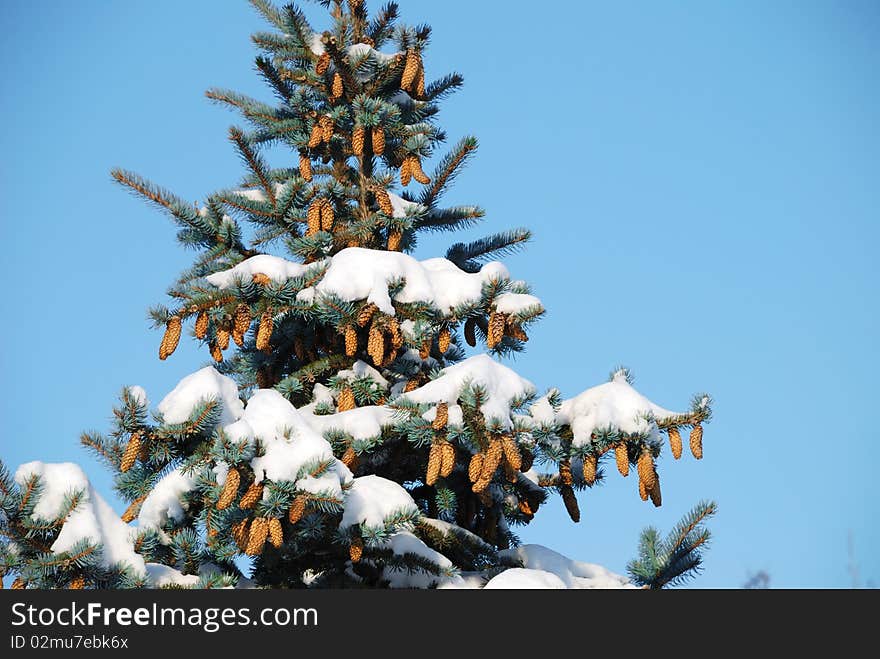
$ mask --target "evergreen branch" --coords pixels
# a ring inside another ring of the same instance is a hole
[[[474,272],[480,269],[479,264],[490,259],[508,255],[521,249],[522,245],[531,239],[531,231],[521,228],[496,234],[467,244],[458,243],[449,248],[445,257],[467,272]]]
[[[413,222],[413,228],[417,230],[450,231],[467,228],[476,224],[486,214],[481,208],[474,206],[460,206],[446,209],[431,209]]]
[[[236,146],[242,159],[251,170],[260,183],[269,201],[274,208],[276,201],[274,187],[269,178],[267,167],[263,161],[244,139],[242,132],[238,129],[234,127],[230,129],[230,139]]]
[[[472,137],[467,137],[462,140],[452,151],[444,157],[438,165],[432,177],[434,184],[421,195],[420,203],[428,208],[432,208],[440,197],[454,180],[461,168],[478,148],[478,141]]]
[[[284,31],[286,26],[285,21],[281,13],[269,0],[249,0],[250,3],[258,12],[262,16],[269,22],[279,29]]]
[[[387,2],[377,14],[371,22],[367,31],[368,36],[373,40],[376,48],[381,48],[384,42],[393,35],[395,23],[399,13],[399,8],[397,2]]]
[[[423,100],[427,102],[432,103],[442,99],[463,86],[464,80],[460,74],[456,73],[452,73],[432,82],[427,86]]]

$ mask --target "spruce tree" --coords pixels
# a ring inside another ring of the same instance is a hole
[[[129,171],[113,169],[112,178],[168,215],[180,227],[176,238],[199,255],[168,291],[170,302],[150,311],[162,330],[158,359],[171,359],[182,336],[199,342],[211,364],[187,377],[153,409],[139,386],[123,389],[109,434],[86,432],[80,440],[115,473],[115,491],[129,506],[119,519],[76,466],[33,463],[0,473],[2,564],[18,587],[264,586],[287,587],[479,586],[510,568],[530,568],[530,552],[520,545],[514,529],[531,522],[549,496],[560,496],[574,523],[581,519],[578,495],[602,483],[606,463],[633,481],[642,500],[662,504],[657,460],[666,434],[674,459],[682,457],[682,431],[687,432],[693,457],[702,458],[702,424],[710,417],[710,398],[699,394],[683,414],[661,408],[637,393],[626,369],[615,370],[608,382],[567,400],[554,388],[539,396],[534,386],[502,361],[525,348],[531,324],[546,313],[539,298],[495,259],[526,244],[530,231],[518,228],[449,247],[445,257],[420,261],[411,256],[423,232],[449,232],[476,224],[485,214],[479,206],[443,206],[443,195],[477,150],[477,139],[468,136],[446,149],[447,137],[436,121],[441,101],[463,84],[458,73],[427,77],[429,26],[401,26],[393,1],[371,15],[361,0],[325,0],[331,29],[316,32],[299,8],[250,0],[272,29],[253,35],[257,69],[276,97],[270,104],[225,89],[210,89],[207,98],[237,110],[247,127],[231,127],[228,138],[244,163],[244,179],[194,205]],[[630,569],[638,585],[663,586],[696,567],[674,540],[663,563],[649,537]],[[271,144],[288,152],[280,166],[270,166],[262,153]]]

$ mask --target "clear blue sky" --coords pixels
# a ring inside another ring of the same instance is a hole
[[[427,62],[429,77],[454,69],[464,73],[468,85],[447,103],[440,119],[453,140],[471,132],[481,139],[481,152],[448,199],[481,204],[488,210],[487,222],[471,236],[510,226],[529,225],[537,236],[528,251],[507,261],[515,276],[530,280],[550,311],[515,366],[542,389],[555,384],[568,396],[601,382],[619,362],[634,370],[637,387],[663,406],[684,408],[694,392],[708,389],[717,399],[716,419],[706,428],[705,460],[661,461],[664,505],[659,511],[639,500],[635,481],[610,473],[606,486],[582,497],[583,522],[572,526],[558,502],[545,508],[521,537],[622,572],[644,525],[667,528],[700,497],[718,500],[715,539],[697,587],[738,587],[751,571],[768,570],[775,586],[848,587],[847,537],[851,531],[862,582],[880,579],[880,532],[873,503],[880,453],[877,428],[878,243],[880,9],[875,2],[568,2],[515,3],[401,0],[405,20],[432,23],[435,37]],[[101,491],[110,494],[109,475],[77,445],[81,429],[107,429],[114,396],[125,383],[146,386],[154,403],[207,357],[186,345],[164,364],[155,358],[160,335],[148,329],[145,313],[192,258],[175,244],[172,223],[110,183],[108,169],[120,164],[195,200],[237,181],[242,172],[225,131],[238,117],[207,102],[201,92],[213,85],[271,98],[253,71],[250,35],[262,22],[243,0],[155,0],[147,2],[5,0],[0,103],[0,214],[5,247],[0,269],[7,290],[1,334],[0,456],[13,466],[32,459],[83,462]],[[451,238],[423,240],[419,257],[441,255]]]

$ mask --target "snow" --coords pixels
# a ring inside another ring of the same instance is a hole
[[[393,217],[400,219],[425,212],[427,209],[424,205],[409,201],[393,193],[389,193],[389,195],[393,209]]]
[[[318,56],[324,54],[325,50],[324,46],[321,40],[323,35],[320,33],[313,33],[310,41],[309,46],[313,53]]]
[[[181,500],[183,496],[189,492],[195,487],[196,481],[193,476],[185,474],[179,469],[171,472],[159,480],[142,504],[138,516],[138,527],[143,530],[150,529],[160,531],[168,520],[181,521],[185,516],[184,504]]]
[[[146,563],[146,570],[149,585],[153,588],[159,588],[169,585],[175,585],[188,587],[197,586],[200,580],[200,575],[184,575],[179,571],[167,565],[156,563]]]
[[[42,484],[42,493],[32,515],[36,519],[54,520],[60,515],[65,495],[74,491],[83,491],[83,496],[75,510],[67,517],[50,549],[54,553],[67,552],[83,540],[101,546],[101,565],[106,568],[119,567],[128,567],[138,574],[143,574],[145,570],[144,560],[133,549],[133,531],[94,489],[80,467],[72,463],[52,463],[32,462],[20,466],[13,477],[20,486],[32,475],[38,475]]]
[[[208,366],[182,379],[174,389],[159,404],[157,409],[162,415],[166,424],[179,424],[187,421],[199,403],[207,399],[215,399],[223,405],[219,423],[226,426],[242,416],[244,406],[239,398],[238,388],[234,380],[222,375],[212,367]]]
[[[226,289],[235,285],[236,280],[250,281],[254,274],[266,274],[273,282],[283,282],[288,279],[301,276],[310,266],[297,263],[278,257],[269,255],[257,255],[243,261],[231,269],[208,275],[206,278],[209,283],[221,289]]]
[[[572,560],[554,551],[540,545],[530,544],[499,552],[499,556],[519,560],[527,571],[534,572],[553,573],[565,589],[626,589],[635,588],[627,578],[616,574],[599,565]],[[510,579],[515,581],[520,578],[514,575],[501,583],[507,583]],[[507,586],[508,587],[529,587],[523,585]],[[501,576],[513,570],[507,570]]]
[[[372,367],[362,360],[358,360],[353,364],[351,369],[344,370],[337,372],[337,377],[345,379],[357,379],[367,377],[371,379],[377,384],[384,389],[389,388],[389,382],[383,377],[379,371]]]
[[[487,420],[495,419],[506,428],[511,426],[511,401],[516,398],[522,398],[534,394],[535,388],[533,384],[521,377],[511,369],[497,362],[487,355],[481,354],[467,359],[457,364],[443,369],[440,376],[417,389],[403,395],[402,399],[418,403],[435,403],[446,402],[452,406],[458,401],[461,391],[468,385],[478,385],[484,388],[488,397],[483,404],[482,411]]]
[[[376,50],[367,44],[359,43],[351,45],[347,50],[349,61],[354,65],[358,65],[355,71],[355,75],[361,84],[367,81],[375,75],[372,71],[363,69],[359,66],[365,59],[369,57],[378,64],[383,65],[395,58],[395,54],[387,54]]]
[[[331,258],[329,267],[321,281],[312,289],[303,289],[297,299],[308,301],[316,294],[333,295],[350,302],[364,300],[375,303],[383,313],[394,316],[395,312],[388,289],[389,284],[396,280],[404,280],[405,284],[393,300],[402,303],[427,303],[447,314],[457,305],[480,302],[483,284],[491,280],[509,279],[509,273],[503,264],[496,262],[487,263],[478,273],[465,273],[447,259],[435,258],[420,262],[407,254],[361,248],[346,248]]]
[[[531,417],[538,425],[551,426],[556,422],[556,411],[549,401],[549,397],[554,394],[558,394],[558,389],[551,389],[549,393],[536,401],[529,409]]]
[[[494,302],[495,310],[500,313],[511,314],[516,314],[530,308],[539,307],[543,309],[542,301],[535,296],[526,294],[508,293],[502,293],[495,298]]]
[[[627,381],[623,372],[615,374],[610,382],[591,388],[571,399],[565,400],[556,414],[556,422],[561,425],[570,425],[573,435],[573,445],[582,446],[592,441],[591,436],[594,431],[610,429],[629,434],[637,434],[656,439],[658,432],[657,421],[680,415],[657,406],[633,388]]]
[[[396,482],[373,475],[369,475],[353,479],[352,486],[346,494],[343,517],[339,529],[346,529],[358,524],[368,527],[385,528],[385,518],[392,514],[403,510],[418,514],[418,509],[408,492]]]
[[[129,394],[133,400],[134,400],[140,405],[144,407],[149,407],[149,400],[146,392],[143,387],[137,385],[133,385],[128,387]]]
[[[566,585],[558,576],[550,572],[537,569],[512,568],[502,572],[485,584],[484,589],[565,589]]]
[[[443,574],[439,576],[418,570],[411,573],[405,568],[398,568],[386,566],[383,569],[383,578],[388,579],[390,588],[427,588],[441,580],[446,580],[453,576],[454,570],[452,562],[445,556],[429,547],[420,539],[409,531],[401,531],[392,535],[380,545],[391,550],[395,555],[412,554],[422,557],[437,565]]]
[[[396,415],[395,411],[385,406],[366,406],[330,415],[304,415],[305,420],[311,428],[322,435],[331,430],[345,432],[356,440],[375,438],[380,435],[383,427],[393,425]]]
[[[266,202],[267,198],[264,191],[259,188],[246,188],[244,189],[234,190],[233,193],[240,196],[256,202]],[[285,186],[285,183],[275,183],[273,192],[276,198],[280,196]]]

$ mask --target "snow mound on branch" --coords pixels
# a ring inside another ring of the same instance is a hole
[[[302,467],[327,460],[332,463],[330,469],[319,479],[308,476],[302,480],[302,485],[312,491],[316,480],[320,480],[322,487],[319,491],[330,492],[341,498],[343,485],[353,477],[348,468],[334,457],[330,444],[308,424],[306,415],[302,414],[276,390],[258,390],[249,400],[240,421],[223,429],[235,441],[253,441],[258,438],[262,441],[265,451],[263,456],[256,457],[250,462],[255,474],[255,482],[260,482],[265,478],[275,481],[296,481]]]
[[[362,360],[358,360],[353,364],[351,369],[342,370],[337,373],[337,377],[345,379],[355,379],[367,377],[371,379],[378,385],[384,389],[389,388],[389,382],[382,376],[380,372]]]
[[[78,490],[83,493],[80,503],[64,522],[56,539],[49,549],[54,553],[67,552],[83,540],[101,547],[101,565],[106,568],[127,567],[139,574],[145,573],[144,560],[133,549],[133,531],[95,490],[80,467],[72,463],[55,463],[30,462],[19,467],[13,477],[20,487],[32,476],[39,476],[42,487],[40,498],[32,514],[33,519],[56,520],[62,511],[65,496]]]
[[[511,402],[515,399],[522,399],[534,394],[535,388],[533,384],[520,376],[513,370],[497,362],[484,353],[470,358],[442,370],[440,376],[417,389],[403,395],[401,399],[424,404],[445,402],[453,406],[458,400],[463,389],[469,385],[477,385],[485,389],[487,397],[481,408],[484,416],[487,420],[495,419],[506,428],[511,426]]]
[[[559,553],[539,545],[530,544],[499,552],[499,556],[516,559],[520,561],[527,572],[538,572],[551,573],[559,579],[563,587],[570,589],[628,589],[635,588],[627,578],[616,574],[599,565],[572,560]],[[498,577],[514,570],[507,570]],[[525,586],[507,586],[511,587],[527,587]]]
[[[389,193],[389,197],[393,208],[393,217],[399,219],[405,218],[409,216],[418,214],[427,210],[425,206],[421,204],[407,200],[393,193]]]
[[[408,492],[396,482],[374,475],[369,475],[353,479],[352,486],[346,494],[343,517],[339,528],[344,530],[356,525],[375,528],[384,528],[386,517],[404,511],[418,514],[418,509]]]
[[[223,406],[219,424],[224,425],[232,423],[242,415],[244,407],[239,398],[238,388],[234,380],[222,375],[212,367],[208,366],[182,379],[172,391],[162,399],[157,408],[167,424],[179,424],[187,421],[200,402],[209,399],[217,400]]]
[[[158,481],[142,504],[138,517],[138,527],[143,530],[152,529],[159,532],[168,520],[179,521],[185,517],[185,509],[181,498],[196,486],[196,479],[178,469],[169,473]]]
[[[381,433],[383,427],[394,425],[396,412],[385,406],[367,406],[347,411],[329,415],[304,415],[306,422],[317,432],[323,436],[326,432],[334,430],[346,433],[356,440],[368,439],[378,437]]]
[[[519,568],[511,568],[497,575],[485,584],[484,589],[566,589],[566,585],[557,575],[543,570]]]
[[[153,588],[159,588],[170,585],[189,587],[196,586],[200,581],[200,575],[185,575],[179,571],[167,565],[156,563],[146,563],[146,570],[149,585]]]
[[[384,566],[383,571],[383,578],[388,580],[390,588],[427,588],[439,582],[454,581],[456,577],[453,564],[446,556],[430,548],[420,539],[409,531],[401,531],[392,535],[379,546],[391,549],[394,554],[398,555],[413,554],[425,559],[437,566],[441,574],[436,575],[420,570],[411,572],[403,567]]]
[[[232,287],[237,279],[250,280],[254,274],[266,274],[273,282],[283,282],[291,278],[299,277],[310,267],[278,257],[269,255],[257,255],[243,261],[230,269],[209,275],[205,278],[209,283],[221,289],[226,289]]]
[[[516,314],[520,312],[531,308],[538,307],[543,308],[541,300],[535,296],[527,294],[509,293],[504,293],[497,296],[494,301],[495,310],[500,313],[511,314]]]
[[[348,47],[347,52],[349,60],[353,65],[358,65],[355,71],[355,77],[362,83],[366,82],[375,76],[375,72],[361,68],[360,64],[370,58],[379,65],[385,65],[395,58],[395,54],[389,54],[379,51],[364,43],[358,43]]]
[[[510,278],[507,268],[499,262],[486,263],[478,273],[464,272],[447,259],[435,258],[420,262],[407,254],[361,248],[346,248],[331,258],[329,267],[321,281],[313,288],[304,289],[297,297],[302,301],[309,301],[322,294],[333,295],[350,302],[366,300],[375,304],[382,312],[394,316],[395,312],[389,292],[389,283],[404,279],[405,285],[394,297],[394,301],[401,303],[426,303],[447,314],[458,305],[480,302],[483,284],[493,280],[506,280]]]
[[[143,407],[148,407],[150,403],[146,392],[143,387],[137,385],[133,385],[128,387],[129,394],[133,400]]]
[[[260,202],[264,202],[268,201],[267,197],[263,189],[259,188],[246,188],[244,189],[234,190],[233,193],[252,201]],[[283,183],[275,183],[273,191],[276,199],[282,194],[285,184]],[[207,212],[207,208],[204,208],[205,215]],[[224,215],[224,219],[228,217]]]
[[[565,400],[555,414],[555,423],[571,426],[574,446],[582,446],[592,441],[591,437],[594,431],[610,430],[630,434],[636,434],[656,439],[659,431],[656,422],[681,415],[657,406],[637,391],[628,383],[624,371],[614,373],[610,382],[588,389],[572,399]],[[533,417],[540,423],[551,420],[552,406],[539,404],[532,407]]]

